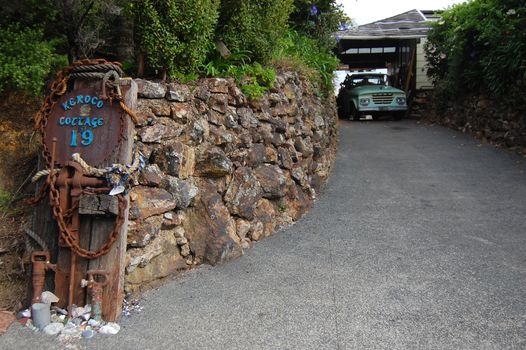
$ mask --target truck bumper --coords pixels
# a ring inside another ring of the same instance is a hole
[[[358,109],[359,112],[380,113],[385,113],[401,111],[405,111],[407,110],[407,106],[360,106]]]

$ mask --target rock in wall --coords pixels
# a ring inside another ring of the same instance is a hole
[[[203,263],[215,265],[240,256],[253,243],[298,220],[311,206],[314,199],[330,172],[337,146],[336,114],[333,101],[318,94],[316,88],[305,78],[293,72],[283,72],[277,76],[275,87],[261,99],[249,101],[232,79],[209,78],[185,85],[174,83],[167,84],[137,79],[139,88],[137,136],[136,143],[147,161],[147,166],[134,178],[130,196],[131,200],[126,273],[126,291],[136,291],[156,280]]]
[[[483,95],[471,95],[466,97],[461,101],[449,101],[444,112],[436,112],[437,109],[433,100],[425,106],[425,113],[428,115],[427,119],[472,135],[479,139],[497,146],[513,149],[520,153],[526,154],[526,107],[524,104],[509,102],[507,103],[501,100],[493,99]]]

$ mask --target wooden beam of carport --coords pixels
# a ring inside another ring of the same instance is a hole
[[[338,54],[339,53],[343,52],[351,48],[367,48],[392,47],[396,47],[400,45],[400,43],[406,40],[394,39],[372,39],[367,39],[362,40],[352,39],[340,39],[337,45]]]
[[[385,68],[387,62],[395,62],[398,58],[398,53],[390,53],[388,54],[367,54],[339,55],[338,57],[343,64],[348,65],[350,69],[363,68],[374,69],[381,68]]]
[[[396,62],[400,61],[401,55],[400,47],[413,47],[415,44],[416,38],[392,38],[388,39],[384,38],[373,38],[369,37],[366,39],[340,39],[335,52],[342,63],[348,65],[350,69],[365,68],[369,69],[384,68],[386,67],[386,62]],[[396,51],[392,53],[371,53],[349,54],[344,54],[344,52],[352,48],[382,48],[384,47],[395,47]]]

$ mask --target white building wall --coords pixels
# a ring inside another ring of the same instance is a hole
[[[423,37],[417,45],[416,50],[416,90],[427,89],[434,89],[431,81],[427,75],[427,64],[425,52],[424,45],[427,39]]]

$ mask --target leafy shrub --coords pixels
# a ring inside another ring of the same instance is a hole
[[[241,89],[249,98],[256,99],[260,97],[271,88],[273,87],[276,77],[276,71],[272,68],[265,68],[258,63],[253,63],[255,64],[241,66],[236,79],[239,81]]]
[[[430,68],[428,72],[435,82],[446,81],[441,86],[452,91],[453,95],[461,96],[463,92],[478,92],[489,93],[497,97],[509,95],[510,92],[522,92],[526,86],[526,7],[523,0],[476,0],[471,2],[458,5],[443,13],[443,20],[437,23],[430,32],[426,49]]]
[[[46,79],[53,68],[67,63],[65,57],[54,54],[53,43],[44,40],[42,31],[28,28],[23,29],[16,25],[5,28],[0,28],[0,93],[4,93],[8,90],[18,91],[22,91],[34,96],[38,95],[42,92]]]
[[[234,77],[242,90],[250,99],[256,99],[260,97],[271,88],[273,87],[276,76],[276,71],[272,68],[264,68],[260,63],[250,63],[250,52],[244,51],[234,52],[227,58],[217,57],[205,66],[207,75],[218,77]]]
[[[131,3],[130,8],[135,17],[140,48],[146,55],[147,62],[154,68],[162,70],[165,75],[175,78],[198,72],[213,46],[212,41],[218,16],[219,0],[139,0]]]
[[[228,48],[233,51],[240,51],[244,50],[250,52],[250,59],[265,64],[272,58],[276,42],[283,36],[288,27],[288,19],[292,9],[292,0],[224,0],[221,5],[220,24],[218,28],[218,35],[225,43]]]
[[[290,29],[285,36],[280,40],[275,57],[276,61],[287,60],[297,66],[301,66],[302,63],[313,70],[307,73],[314,82],[321,83],[325,92],[332,91],[332,85],[333,73],[340,61],[326,48],[319,44],[319,40],[308,37]]]
[[[212,60],[205,65],[205,71],[208,76],[220,76],[224,77],[229,76],[235,76],[237,72],[239,67],[249,64],[251,60],[250,58],[251,54],[249,51],[243,50],[238,51],[236,50],[231,53],[228,57],[223,57],[217,54],[215,56]]]

